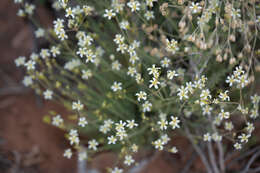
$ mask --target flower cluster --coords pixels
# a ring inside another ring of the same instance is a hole
[[[180,0],[162,3],[156,0],[131,0],[127,1],[115,0],[91,3],[91,6],[85,2],[71,5],[68,0],[60,0],[53,3],[53,8],[64,15],[54,20],[52,29],[45,29],[42,25],[34,32],[36,39],[46,39],[49,43],[49,48],[41,48],[38,53],[33,52],[28,58],[21,56],[15,60],[16,67],[25,67],[26,73],[23,81],[24,85],[32,88],[47,100],[57,100],[73,113],[70,121],[57,113],[51,114],[52,120],[51,124],[68,131],[67,138],[72,147],[65,150],[64,157],[72,158],[77,149],[79,161],[83,161],[100,151],[111,150],[119,153],[119,158],[124,166],[109,169],[111,173],[122,172],[132,166],[138,161],[135,156],[139,149],[144,147],[173,153],[177,153],[179,149],[175,144],[174,136],[182,134],[194,143],[196,139],[210,144],[214,142],[220,145],[227,145],[231,142],[235,149],[241,149],[250,139],[255,128],[254,121],[258,116],[260,96],[252,93],[260,67],[256,45],[259,41],[257,35],[259,28],[259,17],[256,12],[255,1],[249,1],[250,6],[238,1],[231,4],[226,0],[209,0],[192,2]],[[34,5],[30,5],[22,0],[14,0],[22,6],[17,15],[29,18],[33,18]],[[83,138],[87,134],[88,142]]]

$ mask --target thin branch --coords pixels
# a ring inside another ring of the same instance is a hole
[[[243,170],[244,171],[239,172],[242,173],[248,173],[250,168],[250,167],[257,157],[260,156],[260,151],[257,152],[252,156]]]
[[[185,132],[187,136],[195,150],[197,152],[201,159],[203,163],[206,168],[208,173],[213,173],[211,169],[210,165],[207,160],[206,156],[203,152],[199,147],[197,144],[195,144],[194,140],[187,126],[186,126],[184,118],[182,118],[183,123]]]
[[[197,153],[195,152],[193,152],[190,159],[189,158],[189,162],[188,160],[181,172],[182,173],[188,173],[188,172],[194,161],[197,157]]]
[[[219,170],[217,166],[216,161],[215,155],[212,147],[212,143],[211,142],[207,142],[208,154],[209,154],[210,162],[212,166],[215,173],[219,173]]]

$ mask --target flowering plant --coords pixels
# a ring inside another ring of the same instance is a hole
[[[236,1],[230,0],[208,0],[193,2],[185,0],[172,1],[152,0],[123,0],[99,1],[93,0],[87,1],[79,0],[74,2],[66,0],[54,1],[53,8],[63,15],[53,21],[54,27],[50,29],[44,29],[34,18],[33,14],[35,6],[21,0],[14,0],[22,6],[17,15],[30,19],[38,28],[35,32],[35,38],[44,38],[49,42],[49,46],[31,54],[30,58],[20,57],[15,60],[16,65],[26,67],[26,75],[23,81],[24,85],[29,86],[34,89],[38,94],[42,94],[46,100],[56,100],[75,113],[71,121],[58,114],[51,112],[53,125],[68,131],[67,137],[71,147],[64,152],[64,157],[71,158],[76,150],[80,151],[79,159],[84,160],[98,152],[108,150],[121,153],[119,158],[123,163],[122,168],[115,167],[109,170],[114,173],[122,171],[129,168],[135,162],[133,154],[144,147],[157,150],[175,153],[179,150],[174,145],[174,136],[178,133],[189,139],[192,145],[199,155],[208,172],[225,172],[224,156],[225,152],[224,147],[232,143],[235,149],[240,150],[248,141],[255,128],[253,122],[259,116],[258,112],[260,97],[254,93],[255,83],[255,77],[260,70],[257,45],[259,38],[258,32],[260,25],[260,12],[255,0]],[[209,162],[203,152],[203,144],[209,148]],[[213,146],[215,146],[219,154],[219,163],[215,157]],[[80,139],[80,135],[89,136],[89,140]],[[88,148],[83,150],[84,146]],[[173,142],[169,143],[172,138]]]

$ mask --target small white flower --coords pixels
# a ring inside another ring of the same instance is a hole
[[[88,123],[85,117],[80,117],[79,120],[78,125],[82,127],[85,127]]]
[[[34,70],[35,68],[35,63],[36,65],[35,61],[31,60],[29,60],[29,61],[25,63],[25,65],[28,71],[29,70]]]
[[[79,161],[83,161],[87,159],[87,152],[85,151],[81,151],[80,153],[79,151],[78,158]]]
[[[239,150],[242,149],[242,145],[239,143],[235,143],[234,145],[235,149]]]
[[[249,137],[251,137],[251,134],[247,134],[247,135],[243,133],[239,136],[237,137],[239,138],[241,143],[245,142],[246,144],[248,141]]]
[[[140,93],[136,93],[137,99],[140,103],[141,99],[144,100],[148,99],[147,98],[147,96],[146,92],[142,91],[138,92]]]
[[[37,38],[43,37],[45,33],[44,29],[40,28],[38,28],[35,32],[36,39]]]
[[[111,85],[111,89],[115,92],[119,90],[122,90],[122,86],[121,88],[122,84],[121,82],[114,82],[112,86]]]
[[[157,123],[160,127],[161,130],[166,130],[167,128],[168,122],[164,119],[159,119],[161,120],[157,122],[159,123]]]
[[[171,80],[174,78],[172,77],[176,77],[179,76],[175,70],[168,70],[167,73],[167,78]]]
[[[72,157],[72,153],[71,149],[66,149],[64,152],[63,156],[69,159]]]
[[[152,104],[148,101],[146,101],[143,105],[142,103],[143,111],[144,112],[150,112],[152,107]]]
[[[108,18],[108,20],[111,20],[112,17],[116,16],[116,12],[115,14],[112,9],[108,10],[109,9],[105,9],[105,12],[104,17]]]
[[[154,19],[155,17],[154,16],[154,12],[152,11],[147,11],[144,15],[147,20]]]
[[[127,126],[130,130],[131,129],[138,126],[138,124],[134,122],[136,121],[134,120],[127,120],[128,125],[127,123],[126,128]]]
[[[120,64],[118,60],[115,60],[112,64],[112,69],[115,70],[119,71],[122,65]]]
[[[160,83],[157,78],[153,77],[153,79],[148,82],[152,83],[149,85],[149,88],[155,87],[153,88],[158,89],[158,86]]]
[[[108,144],[116,144],[117,138],[112,135],[112,136],[107,137],[108,141]]]
[[[161,62],[161,66],[165,68],[168,68],[170,63],[170,58],[169,60],[166,56],[164,59],[159,62]]]
[[[131,1],[127,3],[127,6],[131,8],[131,12],[139,11],[140,10],[140,6],[141,4],[137,1]]]
[[[164,144],[162,140],[160,139],[159,139],[154,142],[155,148],[159,150],[163,150],[163,146]]]
[[[123,170],[117,167],[115,167],[112,171],[111,173],[123,173]]]
[[[78,102],[73,102],[72,105],[72,109],[75,110],[79,111],[83,109],[84,105],[82,104],[81,103],[79,99]]]
[[[88,145],[89,150],[90,149],[93,149],[95,152],[97,149],[98,144],[99,145],[97,141],[94,139],[88,142],[89,147]]]
[[[219,95],[219,98],[223,99],[221,100],[223,101],[227,101],[225,100],[230,101],[230,98],[227,93],[230,92],[226,90],[224,93],[222,91]]]
[[[52,118],[52,124],[55,126],[59,127],[63,122],[63,120],[60,115],[56,115],[56,116]]]
[[[134,160],[131,155],[126,155],[125,157],[124,164],[128,165],[129,167],[133,162],[134,164]]]
[[[47,100],[51,100],[52,99],[53,91],[47,89],[43,94],[45,99]]]
[[[179,126],[180,120],[179,121],[178,117],[171,116],[171,120],[169,124],[172,126],[172,129],[179,128],[181,127]]]
[[[201,11],[202,7],[198,5],[200,4],[198,3],[194,3],[193,1],[190,7],[189,7],[192,11],[192,13],[199,13]]]
[[[177,41],[173,39],[170,41],[167,39],[166,40],[166,49],[167,51],[172,53],[173,54],[177,53],[175,52],[179,50],[178,43]]]
[[[21,66],[25,64],[25,59],[27,59],[23,56],[18,57],[15,61],[15,63],[17,67]]]
[[[66,8],[66,12],[65,17],[70,17],[74,18],[75,17],[74,13],[75,15],[75,11],[73,8],[72,10],[70,6],[69,8]]]
[[[27,87],[33,84],[33,80],[32,79],[30,76],[24,76],[24,77],[23,81],[22,81],[25,86]]]
[[[204,133],[203,140],[206,141],[210,142],[211,141],[211,137],[210,133],[206,133],[205,135]]]
[[[178,150],[175,146],[173,147],[169,150],[171,153],[177,153],[178,151]]]
[[[230,113],[228,112],[224,112],[224,111],[222,108],[221,111],[218,115],[220,119],[220,120],[227,119],[230,117]]]

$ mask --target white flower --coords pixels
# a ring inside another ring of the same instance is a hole
[[[29,61],[25,63],[25,65],[28,71],[29,70],[34,70],[35,68],[35,63],[36,65],[35,61],[31,60],[29,60]]]
[[[153,2],[157,2],[159,0],[146,0],[146,5],[150,7],[153,7]]]
[[[79,161],[83,161],[87,159],[87,152],[85,151],[81,151],[80,153],[79,151],[78,158]]]
[[[242,149],[242,145],[238,143],[235,143],[234,145],[235,149],[239,150]]]
[[[112,171],[111,173],[123,173],[123,170],[118,168],[119,167],[115,167]]]
[[[206,133],[205,135],[204,133],[203,140],[206,141],[210,142],[211,141],[211,137],[210,133]]]
[[[88,142],[89,147],[88,145],[89,150],[90,149],[93,149],[95,152],[97,149],[98,144],[99,145],[97,141],[94,139]]]
[[[112,135],[112,136],[107,137],[108,141],[108,144],[115,144],[117,140],[117,138]]]
[[[70,145],[76,144],[77,146],[79,144],[80,140],[79,139],[77,130],[71,129],[69,133],[69,137]]]
[[[197,13],[201,11],[202,7],[198,5],[200,4],[198,3],[194,3],[193,1],[190,7],[189,7],[192,11],[192,13]]]
[[[87,70],[86,72],[86,70],[82,70],[82,79],[90,79],[88,78],[92,77],[93,74],[92,74],[91,70]]]
[[[232,76],[228,76],[226,80],[226,83],[229,83],[229,86],[232,86],[235,81],[234,75],[230,75]]]
[[[111,85],[111,89],[115,92],[119,90],[122,90],[122,86],[121,88],[122,84],[121,82],[114,82],[112,86]]]
[[[56,115],[56,116],[52,118],[52,124],[55,126],[59,127],[63,122],[63,120],[60,115]]]
[[[247,122],[247,126],[246,129],[250,134],[254,131],[255,127],[254,127],[253,123]]]
[[[247,135],[243,133],[239,136],[237,137],[239,138],[241,143],[245,142],[246,144],[248,141],[249,137],[251,137],[251,134],[247,134]]]
[[[43,59],[48,58],[46,57],[50,57],[51,53],[50,55],[49,49],[41,49],[40,55],[42,58]]]
[[[116,127],[114,128],[118,131],[123,131],[124,130],[124,126],[127,124],[121,120],[120,119],[119,123],[116,123],[115,125]]]
[[[108,18],[108,20],[111,20],[112,17],[116,16],[116,12],[115,14],[112,9],[108,10],[109,9],[105,9],[105,12],[104,17]]]
[[[122,65],[120,64],[118,60],[115,60],[112,64],[112,69],[114,70],[118,70],[119,71]]]
[[[233,18],[240,18],[241,16],[240,11],[242,10],[238,9],[232,8],[231,15]]]
[[[128,70],[127,75],[130,75],[131,77],[135,77],[134,76],[137,72],[135,68],[133,67],[128,67]]]
[[[175,146],[171,148],[170,151],[172,153],[177,153],[178,151],[178,150]]]
[[[113,41],[117,44],[122,44],[123,43],[125,38],[120,34],[116,34],[115,37],[115,39]]]
[[[73,8],[72,10],[70,6],[69,8],[66,8],[66,12],[65,17],[70,17],[74,18],[75,17],[74,13],[75,15],[75,11]]]
[[[227,101],[225,100],[230,101],[230,98],[227,94],[229,91],[226,90],[223,94],[222,91],[219,96],[220,99],[221,97],[222,101]]]
[[[21,66],[25,64],[25,59],[27,59],[23,56],[18,57],[16,60],[15,58],[15,63],[17,67]]]
[[[167,128],[168,122],[164,119],[159,119],[161,120],[157,122],[159,123],[157,123],[160,127],[161,130],[166,130]]]
[[[120,22],[120,28],[125,30],[129,29],[130,25],[128,21],[126,20],[122,20],[124,21]]]
[[[147,69],[149,73],[147,74],[151,75],[151,73],[154,77],[158,77],[159,75],[159,73],[160,67],[156,67],[154,63],[152,66],[152,67]]]
[[[160,139],[159,139],[154,142],[155,148],[159,150],[163,150],[163,146],[164,144],[162,140]]]
[[[232,123],[233,122],[225,122],[225,129],[231,131],[234,127]]]
[[[147,95],[146,92],[142,91],[138,92],[140,93],[136,93],[137,98],[138,96],[137,100],[140,101],[142,100],[140,99],[145,100],[147,99]]]
[[[150,112],[152,107],[152,104],[148,101],[146,101],[143,105],[142,103],[143,111],[144,112]]]
[[[173,39],[170,41],[167,39],[166,40],[166,45],[167,43],[166,48],[167,51],[173,53],[171,54],[175,54],[177,50],[178,51],[179,50],[178,43],[177,41]]]
[[[152,11],[147,11],[144,15],[147,20],[154,19],[155,17],[154,16],[154,12]]]
[[[184,99],[188,99],[188,94],[187,96],[188,92],[186,88],[183,87],[185,86],[181,86],[181,88],[178,88],[178,94],[177,94],[179,97],[181,101],[184,97]]]
[[[27,87],[33,84],[33,81],[31,77],[29,76],[24,76],[23,83],[26,87]]]
[[[171,116],[171,120],[169,124],[172,126],[172,129],[179,128],[181,127],[179,126],[180,120],[179,121],[178,117]]]
[[[64,152],[63,156],[69,159],[72,157],[72,153],[71,149],[66,149]]]
[[[73,102],[72,105],[72,109],[75,110],[79,111],[83,109],[84,105],[82,104],[81,103],[79,99],[78,102]]]
[[[137,1],[131,1],[127,3],[127,6],[131,8],[131,12],[139,11],[140,9],[140,3]]]
[[[171,80],[173,79],[173,77],[179,76],[175,70],[168,70],[167,73],[167,78]]]
[[[124,164],[128,165],[129,167],[133,162],[134,164],[134,160],[131,155],[126,155],[125,157]]]
[[[44,29],[40,28],[38,28],[35,32],[36,39],[37,38],[43,37],[45,32]]]
[[[221,121],[223,119],[228,119],[230,117],[230,113],[228,112],[224,112],[224,111],[222,108],[221,111],[218,115]]]
[[[150,81],[151,85],[150,83],[149,88],[155,87],[153,88],[158,89],[158,86],[160,83],[157,78],[153,77],[152,81],[151,79]]]
[[[82,59],[84,55],[85,57],[87,50],[85,47],[83,48],[80,47],[76,53],[78,55],[79,55]]]
[[[84,126],[88,124],[88,123],[85,117],[80,117],[79,120],[78,125],[82,127],[86,127]]]
[[[161,66],[165,68],[168,68],[170,63],[170,58],[169,60],[166,56],[164,59],[159,62],[161,62]]]
[[[130,129],[131,129],[138,126],[138,124],[134,122],[136,121],[134,120],[127,120],[127,124],[128,123],[126,126]]]
[[[138,146],[135,144],[134,143],[131,147],[132,151],[136,153],[138,150]]]
[[[57,57],[55,56],[60,55],[61,52],[60,51],[58,47],[54,46],[52,46],[50,51],[51,51],[53,57]]]
[[[166,145],[170,140],[170,139],[166,133],[165,135],[163,135],[161,136],[161,140],[162,140],[164,145]]]
[[[52,99],[53,91],[47,89],[43,94],[45,99],[47,100],[51,100]]]

